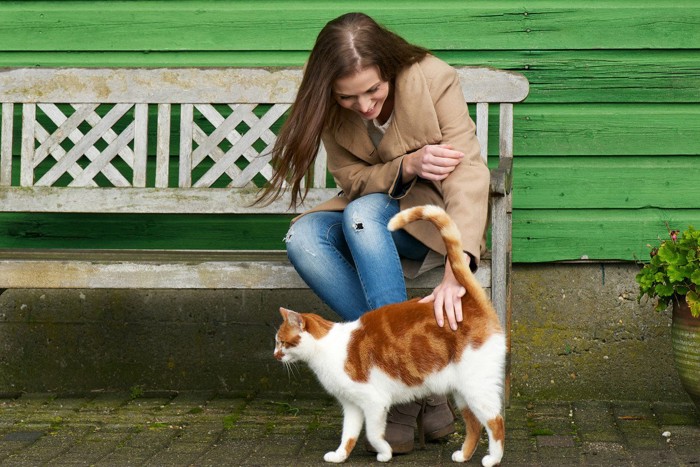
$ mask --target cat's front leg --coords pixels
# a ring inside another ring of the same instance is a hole
[[[340,445],[335,451],[331,451],[325,454],[324,459],[326,462],[337,463],[342,463],[347,459],[355,446],[360,433],[364,419],[362,410],[357,406],[348,402],[341,402],[343,407],[344,416],[342,436]]]

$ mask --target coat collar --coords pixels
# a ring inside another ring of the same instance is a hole
[[[427,144],[436,144],[441,141],[442,135],[436,113],[434,103],[429,91],[429,84],[418,62],[401,71],[395,79],[394,88],[394,112],[389,126],[378,148],[374,147],[367,131],[365,122],[354,112],[335,105],[335,117],[332,126],[336,142],[357,157],[371,163],[377,163],[376,155],[383,161],[392,160],[401,155],[414,151]]]

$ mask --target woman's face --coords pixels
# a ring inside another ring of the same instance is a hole
[[[381,79],[377,66],[364,69],[353,75],[337,79],[333,86],[333,95],[340,106],[353,111],[366,120],[378,119],[382,123],[388,119],[393,109],[393,103],[390,97],[390,83]]]

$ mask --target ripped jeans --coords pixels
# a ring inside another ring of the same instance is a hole
[[[285,239],[289,259],[306,284],[332,309],[344,320],[355,320],[365,312],[387,304],[405,301],[407,296],[400,257],[422,261],[429,249],[419,241],[403,230],[391,232],[386,227],[392,216],[399,212],[399,202],[385,194],[377,193],[364,196],[351,202],[343,212],[314,212],[301,217],[290,229]]]

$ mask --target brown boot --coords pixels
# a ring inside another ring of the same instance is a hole
[[[424,435],[425,440],[434,441],[449,435],[455,432],[454,412],[446,396],[431,396],[425,399],[425,403],[421,419],[422,423],[420,435]],[[421,444],[424,442],[421,437]]]
[[[421,412],[423,406],[422,402],[411,402],[392,407],[388,413],[385,434],[385,440],[390,444],[393,454],[404,454],[413,451],[414,447],[415,430],[417,426],[416,420]],[[368,452],[377,452],[368,441],[364,444]]]

